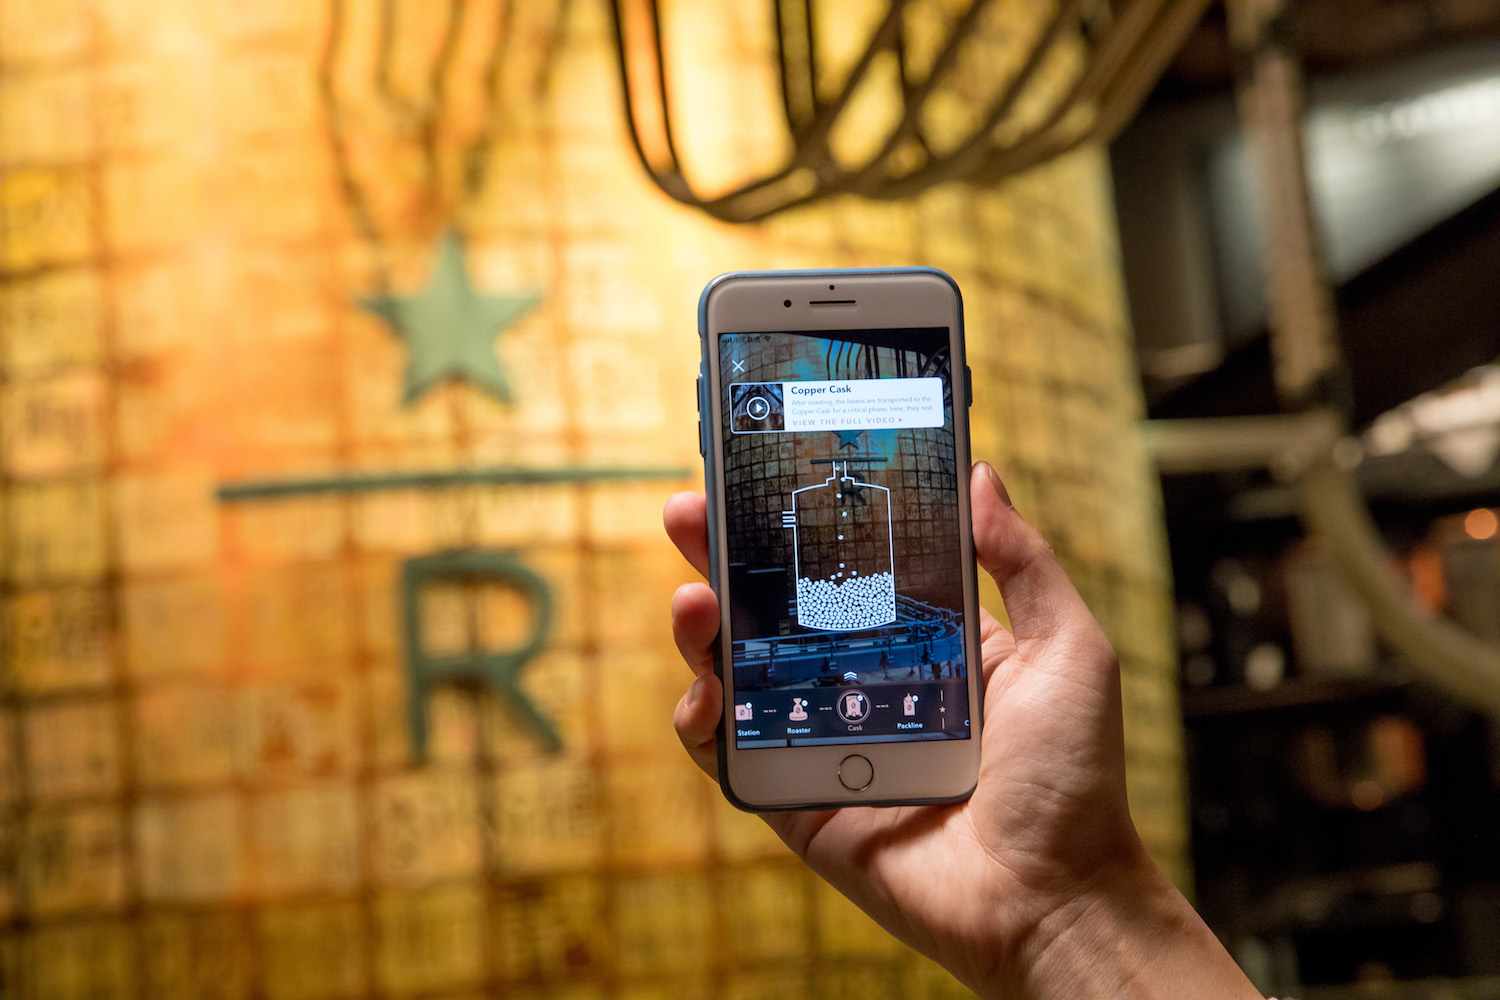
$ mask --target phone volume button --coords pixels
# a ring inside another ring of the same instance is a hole
[[[972,372],[969,366],[966,364],[964,369],[965,381],[966,406],[972,406],[973,401]]]
[[[702,408],[702,379],[700,375],[695,382],[695,404],[697,408],[697,412],[701,414]]]
[[[698,419],[698,426],[697,430],[700,453],[700,457],[706,456],[706,449],[704,444],[702,418]]]

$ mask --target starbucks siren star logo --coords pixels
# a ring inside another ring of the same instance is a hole
[[[483,549],[470,544],[408,558],[403,565],[397,610],[404,627],[408,689],[408,716],[414,760],[425,760],[428,734],[427,701],[438,686],[455,685],[491,695],[507,703],[516,719],[550,752],[562,749],[562,734],[521,685],[522,671],[548,642],[553,618],[552,590],[546,579],[526,566],[521,553],[510,549]],[[475,290],[466,267],[463,241],[451,231],[441,239],[427,284],[411,295],[384,292],[359,299],[358,306],[382,318],[404,341],[408,358],[403,399],[408,406],[441,381],[460,379],[504,403],[514,403],[510,383],[495,350],[496,338],[539,304],[539,294],[497,295]],[[492,466],[455,468],[337,471],[321,475],[221,483],[217,492],[221,502],[238,504],[301,495],[353,495],[395,490],[446,490],[687,478],[688,468],[617,466]],[[477,643],[463,653],[432,653],[423,647],[422,596],[425,587],[480,584],[512,590],[531,608],[532,631],[519,645],[488,649]]]
[[[432,271],[425,286],[415,294],[402,296],[385,293],[360,299],[359,306],[381,317],[406,343],[408,358],[403,402],[413,404],[431,387],[450,378],[460,378],[504,403],[514,403],[509,381],[495,351],[495,339],[538,305],[540,298],[537,294],[506,295],[484,294],[475,289],[469,277],[461,239],[451,232],[442,239]]]

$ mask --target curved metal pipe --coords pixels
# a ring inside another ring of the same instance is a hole
[[[1323,542],[1347,582],[1369,606],[1377,629],[1418,671],[1459,698],[1500,718],[1500,648],[1485,643],[1447,619],[1427,612],[1413,602],[1408,585],[1394,567],[1363,498],[1348,472],[1326,455],[1308,467],[1298,481],[1303,520],[1309,531]]]
[[[1302,93],[1299,63],[1290,46],[1289,0],[1232,0],[1227,4],[1231,41],[1239,55],[1242,74],[1239,90],[1241,118],[1266,196],[1267,215],[1261,250],[1267,276],[1272,354],[1277,389],[1283,405],[1312,414],[1331,403],[1338,412],[1345,382],[1330,289],[1313,220],[1302,139]],[[1292,463],[1305,529],[1323,542],[1348,584],[1367,602],[1377,631],[1407,658],[1416,671],[1473,706],[1500,717],[1500,648],[1485,643],[1453,623],[1419,607],[1395,569],[1357,485],[1334,459],[1336,444],[1324,443]]]

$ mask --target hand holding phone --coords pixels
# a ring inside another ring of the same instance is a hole
[[[994,470],[981,462],[970,477],[974,545],[979,564],[998,582],[1014,631],[1008,631],[986,611],[979,614],[986,719],[977,785],[967,802],[906,808],[765,813],[763,819],[812,869],[900,939],[936,961],[981,995],[1037,998],[1208,997],[1243,1000],[1260,997],[1207,927],[1144,852],[1130,818],[1126,799],[1119,671],[1112,649],[1045,541],[1016,511]],[[721,618],[718,598],[706,584],[680,587],[672,602],[673,637],[696,678],[676,708],[674,726],[691,757],[710,777],[719,774],[716,733],[723,722],[724,690],[712,667]],[[693,567],[707,575],[710,556],[704,495],[684,492],[669,500],[664,516],[668,534]]]

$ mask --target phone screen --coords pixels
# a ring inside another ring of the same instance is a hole
[[[968,674],[959,497],[962,482],[955,455],[953,368],[948,328],[723,333],[719,343],[734,735],[737,749],[969,738]]]

